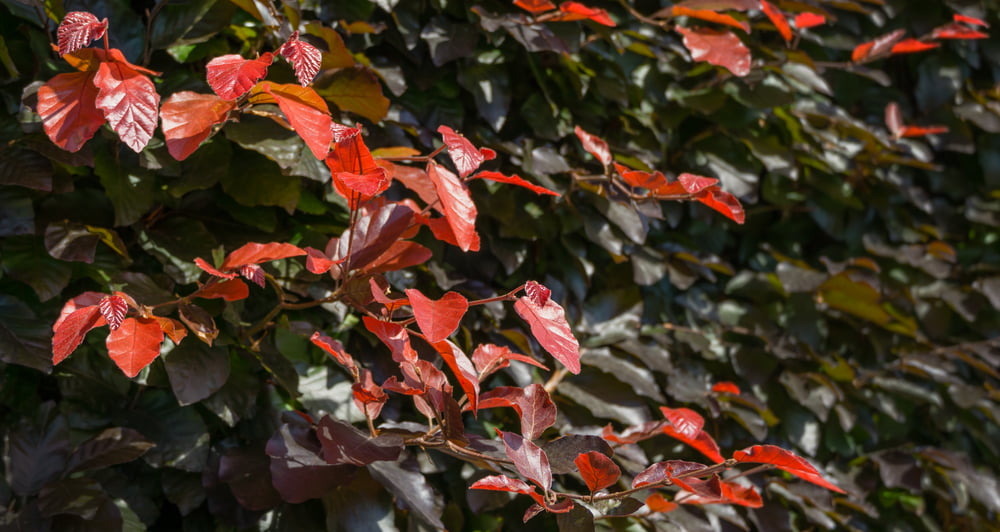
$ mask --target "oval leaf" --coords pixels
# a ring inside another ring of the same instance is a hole
[[[846,492],[828,481],[807,461],[789,451],[773,445],[757,445],[737,451],[733,454],[733,459],[739,462],[770,464],[791,474],[812,483],[842,494]]]
[[[67,316],[61,321],[55,329],[52,341],[53,349],[53,364],[58,364],[76,349],[83,340],[87,332],[96,327],[104,325],[106,321],[97,305],[93,305],[78,309]]]
[[[548,490],[551,486],[552,480],[552,474],[546,454],[541,448],[514,432],[505,432],[497,429],[497,433],[500,435],[505,447],[507,456],[513,461],[516,468],[521,475],[533,482],[544,490]]]
[[[562,307],[549,299],[543,306],[536,304],[530,297],[522,297],[515,300],[514,307],[519,316],[529,323],[533,335],[542,347],[574,374],[578,374],[581,368],[580,363],[579,343],[573,334],[565,317],[565,313]]]
[[[427,167],[427,173],[440,199],[445,218],[454,235],[459,247],[464,251],[474,250],[472,244],[478,244],[479,239],[475,229],[475,220],[477,216],[477,210],[469,192],[467,185],[454,174],[433,162],[430,162]]]
[[[305,86],[311,83],[321,66],[322,58],[322,52],[311,44],[299,39],[299,32],[295,31],[283,45],[276,52],[292,64],[297,79],[300,85]]]
[[[101,64],[94,77],[94,83],[98,90],[95,106],[102,111],[109,124],[124,143],[137,153],[141,151],[152,137],[157,125],[157,116],[160,100],[153,83],[147,76],[118,61],[108,61]]]
[[[333,134],[331,130],[332,120],[326,103],[312,88],[289,84],[281,84],[263,83],[261,88],[275,99],[279,107],[299,136],[303,139],[310,150],[317,159],[324,160],[330,151],[330,145],[333,139]]]
[[[750,73],[751,57],[749,50],[736,35],[729,31],[720,31],[704,28],[691,29],[679,26],[674,29],[683,35],[684,46],[691,52],[693,61],[703,61],[726,68],[737,76],[745,76]]]
[[[226,100],[235,100],[246,93],[261,79],[265,76],[273,58],[272,53],[266,53],[256,59],[247,59],[235,54],[224,55],[213,59],[206,65],[207,82],[216,94]]]
[[[305,251],[293,244],[272,242],[270,243],[248,243],[230,253],[223,262],[221,270],[231,270],[247,264],[257,264],[297,256],[306,255]]]
[[[159,323],[155,320],[144,318],[127,318],[122,322],[121,326],[111,332],[105,341],[110,357],[128,378],[135,377],[140,371],[151,363],[160,353],[160,345],[163,341],[164,335]]]
[[[610,486],[617,482],[621,474],[621,470],[609,457],[602,453],[595,451],[580,454],[574,461],[578,468],[583,479],[592,493]]]
[[[606,166],[611,163],[612,159],[608,144],[602,139],[585,131],[580,127],[576,125],[574,131],[586,151],[593,155],[596,159]]]
[[[104,114],[96,107],[97,89],[94,85],[94,72],[73,72],[56,75],[38,89],[37,111],[40,116],[45,133],[54,144],[67,151],[76,152],[88,141],[105,122]]]
[[[169,153],[177,160],[183,160],[193,153],[210,134],[215,126],[224,122],[235,107],[234,102],[224,100],[213,94],[201,94],[190,91],[182,91],[173,94],[164,101],[160,110],[160,118],[164,135]]]
[[[102,316],[104,317],[112,331],[116,330],[122,323],[128,310],[128,304],[124,298],[116,295],[111,295],[102,299],[99,304],[99,308]]]

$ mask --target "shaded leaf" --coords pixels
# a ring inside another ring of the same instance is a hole
[[[370,69],[363,67],[351,67],[339,70],[327,79],[322,75],[315,85],[318,92],[325,98],[333,102],[341,110],[355,113],[373,122],[379,122],[386,116],[389,106],[389,101],[382,93],[382,89],[377,77]]]
[[[343,233],[337,244],[336,250],[332,257],[335,261],[343,259],[347,270],[366,268],[377,258],[393,246],[409,227],[413,216],[413,210],[398,203],[387,203],[379,208],[360,217],[353,226]]]
[[[319,422],[317,428],[317,435],[323,450],[323,459],[330,464],[349,464],[359,466],[370,464],[377,461],[395,461],[404,447],[402,440],[398,435],[386,434],[373,438],[350,425],[334,419],[325,415]]]
[[[424,474],[417,470],[412,470],[396,462],[380,461],[369,464],[367,469],[378,482],[396,497],[398,506],[409,510],[426,524],[437,529],[444,529],[444,525],[441,520],[444,504],[440,496],[428,482]]]
[[[108,497],[98,482],[92,479],[84,478],[70,478],[52,482],[43,487],[39,494],[38,500],[39,508],[43,516],[50,517],[57,515],[69,515],[76,516],[88,521],[93,520],[103,505],[108,501]]]
[[[455,375],[462,389],[468,398],[470,407],[475,414],[478,409],[479,391],[480,389],[478,375],[472,362],[459,347],[446,339],[432,344],[435,349]]]
[[[368,316],[363,316],[362,321],[366,328],[368,330],[377,336],[391,350],[393,359],[397,362],[409,361],[410,362],[416,362],[418,358],[416,351],[412,348],[408,334],[405,328],[393,322],[377,320]]]
[[[508,348],[491,344],[480,344],[476,348],[472,355],[472,359],[480,374],[481,381],[496,371],[509,366],[511,361],[514,360],[527,363],[548,371],[548,368],[534,359],[525,355],[519,353],[515,353]]]
[[[513,462],[519,473],[533,482],[544,490],[548,490],[551,486],[552,480],[552,474],[547,457],[544,451],[530,441],[513,432],[506,432],[496,429],[503,442],[508,456]]]
[[[226,301],[235,301],[247,298],[249,295],[249,290],[246,284],[241,279],[232,279],[218,282],[208,283],[190,296],[205,299],[220,298]]]
[[[580,126],[575,126],[574,131],[586,151],[595,157],[602,165],[606,166],[612,162],[612,157],[607,143],[602,139],[585,131]]]
[[[78,446],[70,456],[66,469],[69,473],[103,468],[113,465],[129,462],[140,457],[155,445],[135,430],[121,427],[112,427],[85,441]]]
[[[322,448],[313,430],[304,422],[298,423],[290,422],[282,425],[268,441],[265,452],[271,457],[270,470],[273,485],[285,501],[292,503],[300,503],[315,498],[320,498],[335,486],[348,483],[352,479],[355,466],[349,465],[331,466],[319,456]]]
[[[533,383],[524,388],[508,386],[499,386],[480,394],[480,408],[511,407],[517,412],[521,422],[521,432],[524,437],[532,440],[540,437],[545,430],[556,422],[557,410],[548,393],[541,384]]]
[[[608,487],[616,483],[621,474],[621,470],[609,457],[602,453],[595,451],[590,451],[585,453],[580,454],[574,461],[578,468],[583,479],[591,493]]]
[[[580,454],[590,452],[598,452],[610,457],[615,454],[611,446],[599,436],[568,434],[544,443],[541,446],[549,460],[551,471],[555,474],[567,474],[578,470],[575,460]]]
[[[678,476],[698,471],[708,467],[703,464],[680,460],[671,460],[653,463],[644,470],[635,476],[632,482],[632,488],[638,488],[655,484],[669,484]]]
[[[338,341],[317,331],[310,338],[311,342],[329,354],[340,364],[349,370],[353,372],[357,366],[352,356],[345,351],[343,345]]]
[[[645,503],[649,510],[656,513],[666,513],[676,509],[679,505],[672,501],[667,500],[660,492],[655,492],[646,498]]]
[[[44,485],[60,476],[63,472],[70,452],[69,443],[69,432],[65,418],[57,412],[54,402],[47,402],[39,408],[37,421],[17,424],[9,429],[5,451],[6,479],[12,491],[18,495],[24,496],[36,494]]]
[[[163,361],[171,389],[180,405],[185,406],[202,401],[221,389],[229,379],[231,370],[229,356],[227,350],[222,348],[211,348],[201,343],[189,341],[178,345],[163,357]]]
[[[178,307],[179,316],[182,322],[204,343],[211,346],[219,332],[211,315],[199,306],[182,303]]]

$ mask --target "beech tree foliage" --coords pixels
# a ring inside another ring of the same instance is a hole
[[[742,0],[665,2],[377,2],[163,1],[141,11],[122,1],[96,5],[68,1],[0,6],[22,25],[0,31],[0,57],[20,110],[3,123],[0,313],[5,438],[0,527],[15,530],[189,528],[338,529],[764,529],[913,527],[990,529],[1000,518],[995,459],[999,286],[993,149],[992,90],[974,76],[990,55],[989,11],[949,6],[893,23],[894,8],[880,3]],[[957,165],[978,167],[985,180],[948,184]],[[913,95],[899,83],[912,66],[920,77]],[[953,413],[938,430],[925,424]],[[31,70],[31,51],[46,59]]]

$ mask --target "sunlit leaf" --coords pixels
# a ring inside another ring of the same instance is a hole
[[[590,20],[599,24],[611,27],[616,27],[615,23],[604,9],[591,7],[572,1],[565,1],[560,4],[559,8],[561,15],[554,17],[553,20],[569,21],[582,20]]]
[[[116,330],[122,323],[128,310],[129,306],[124,297],[116,295],[111,295],[102,299],[98,305],[102,316],[104,317],[112,331]]]
[[[608,145],[604,140],[597,136],[589,133],[584,130],[579,126],[575,126],[574,131],[586,151],[592,155],[605,166],[611,163],[612,159]]]
[[[81,307],[76,310],[57,323],[52,340],[53,357],[52,364],[58,364],[72,353],[82,342],[87,332],[98,326],[106,325],[106,321],[97,305]]]
[[[583,479],[591,493],[608,487],[616,483],[621,475],[621,470],[609,457],[602,453],[595,451],[591,451],[580,455],[574,460]]]
[[[155,320],[144,318],[126,318],[119,327],[109,334],[106,341],[109,356],[122,371],[127,376],[131,378],[136,376],[140,371],[151,363],[160,354],[160,345],[163,341],[164,335],[159,323]]]
[[[222,265],[221,270],[232,270],[247,264],[257,264],[297,256],[306,255],[305,251],[298,247],[288,243],[272,242],[268,243],[249,243],[244,245],[228,254]]]
[[[531,183],[516,175],[508,175],[493,171],[480,171],[471,178],[476,179],[486,179],[494,181],[518,186],[529,189],[537,194],[544,194],[556,196],[560,196],[560,194],[541,186]]]
[[[685,16],[711,22],[722,24],[742,30],[747,33],[750,33],[750,25],[745,21],[741,21],[736,19],[730,15],[723,14],[712,10],[704,9],[693,9],[675,4],[671,9],[671,15],[675,17]]]
[[[216,94],[201,94],[189,91],[175,92],[163,102],[160,111],[160,118],[164,135],[169,153],[177,160],[183,160],[190,156],[211,133],[215,126],[224,122],[235,107],[234,102],[221,99]]]
[[[215,93],[225,100],[235,100],[250,91],[258,81],[266,75],[268,68],[273,60],[273,54],[268,52],[255,59],[247,59],[235,54],[224,55],[214,58],[206,65],[207,81]]]
[[[456,239],[458,246],[464,251],[473,250],[473,244],[479,241],[475,226],[477,210],[466,184],[454,174],[433,162],[427,164],[427,173],[441,201],[441,205],[447,222]]]
[[[295,30],[289,38],[276,52],[292,64],[297,79],[300,85],[305,86],[311,83],[313,79],[320,69],[322,60],[322,54],[320,50],[308,42],[299,39],[299,32]]]
[[[773,465],[793,475],[815,484],[839,493],[845,493],[842,489],[829,482],[807,461],[789,451],[773,445],[757,445],[735,452],[732,457],[738,462],[747,462]]]
[[[483,162],[493,159],[496,155],[494,151],[485,148],[481,149],[477,149],[470,141],[447,126],[442,125],[438,129],[448,149],[448,153],[459,172],[459,177],[464,178],[476,170]]]
[[[827,22],[826,17],[820,14],[809,12],[804,12],[795,16],[793,20],[796,27],[800,30],[806,29],[825,24]]]
[[[461,320],[468,308],[468,300],[460,294],[453,292],[448,292],[437,300],[430,299],[417,289],[406,289],[406,294],[410,301],[416,321],[421,331],[429,342],[433,344],[445,339],[457,330]]]
[[[317,159],[325,160],[330,150],[330,145],[333,139],[331,129],[332,119],[325,101],[311,88],[292,84],[275,84],[266,82],[261,84],[261,89],[273,97],[295,131],[303,140]]]
[[[37,110],[41,118],[44,130],[51,141],[61,148],[71,152],[77,152],[87,142],[106,121],[103,113],[96,105],[98,91],[94,83],[95,72],[86,72],[59,73],[39,88]]]
[[[736,76],[745,76],[750,73],[751,63],[751,55],[749,50],[736,35],[729,31],[721,31],[704,28],[690,29],[676,25],[675,30],[683,35],[683,43],[692,55],[692,59],[696,61],[703,61],[726,68]]]
[[[565,366],[571,372],[577,375],[580,371],[579,352],[579,343],[573,334],[565,317],[565,312],[563,308],[553,301],[549,300],[543,305],[538,305],[530,297],[520,297],[515,302],[514,307],[519,316],[529,323],[532,334],[542,347]]]
[[[108,19],[98,20],[96,16],[88,12],[74,11],[66,14],[57,30],[58,47],[60,55],[68,54],[85,47],[94,40],[103,37],[108,27]]]
[[[766,0],[760,0],[761,9],[774,25],[785,41],[788,43],[792,40],[793,35],[787,20],[782,12],[775,7],[775,6]]]
[[[99,89],[95,102],[96,107],[102,111],[110,126],[119,136],[124,143],[137,153],[142,151],[152,137],[157,124],[159,105],[159,96],[152,81],[145,75],[133,69],[128,65],[117,61],[102,62],[94,78],[94,84]]]

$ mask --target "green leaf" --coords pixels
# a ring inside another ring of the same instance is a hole
[[[95,156],[95,164],[94,171],[99,176],[103,187],[114,208],[115,216],[114,227],[131,225],[140,219],[153,205],[156,186],[154,175],[147,171],[132,167],[127,169],[121,161],[114,160],[111,154],[104,150],[100,150]]]
[[[329,76],[321,74],[315,82],[314,87],[319,94],[342,110],[357,114],[373,122],[379,122],[388,114],[389,100],[383,95],[381,85],[376,75],[369,69],[365,67],[352,67],[339,70]]]
[[[289,213],[293,212],[299,200],[301,181],[298,177],[281,175],[264,157],[251,152],[237,155],[231,165],[229,174],[222,179],[223,190],[239,203],[248,206],[269,205],[282,207]]]

